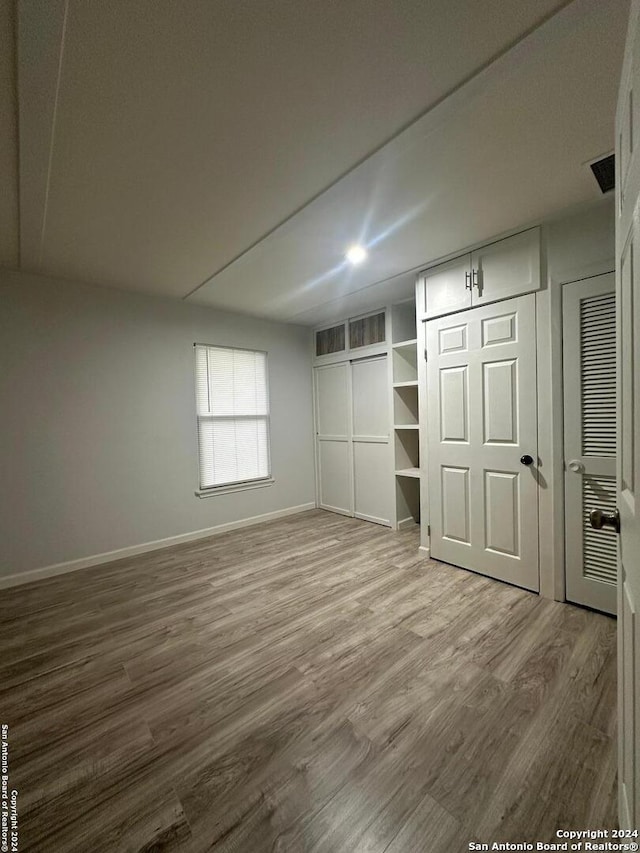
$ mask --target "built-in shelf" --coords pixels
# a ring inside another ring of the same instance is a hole
[[[392,351],[393,377],[393,383],[400,383],[417,382],[418,378],[417,361],[417,348],[415,344],[410,346],[400,347],[401,348],[394,347]]]
[[[420,468],[407,468],[394,471],[397,476],[408,477],[420,479]]]
[[[419,393],[418,370],[418,341],[415,306],[415,301],[412,297],[391,307],[391,347],[390,394],[392,403],[394,430],[392,438],[395,496],[395,522],[397,529],[409,528],[419,522],[420,512],[420,491],[421,487],[419,441]]]

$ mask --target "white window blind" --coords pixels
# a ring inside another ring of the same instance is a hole
[[[265,352],[196,344],[196,388],[199,454],[200,488],[206,489],[270,478],[269,439],[269,408],[267,374],[267,357]]]

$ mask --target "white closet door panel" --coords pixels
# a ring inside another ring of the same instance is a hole
[[[514,445],[518,443],[518,363],[517,359],[506,359],[501,361],[491,362],[484,362],[483,367],[483,414],[484,444],[491,444]]]
[[[485,533],[485,541],[487,550],[514,557],[520,557],[520,532],[522,525],[520,509],[520,502],[519,473],[509,473],[484,470]]]
[[[319,440],[318,445],[319,479],[319,485],[320,507],[349,515],[353,514],[351,466],[351,458],[350,445],[348,441]]]
[[[353,469],[351,431],[351,390],[349,361],[335,364],[319,367],[314,370],[316,409],[317,496],[318,505],[322,508],[353,516]]]
[[[564,411],[566,589],[568,600],[614,614],[616,609],[617,535],[609,530],[596,531],[591,527],[589,515],[594,508],[612,512],[616,505],[615,485],[616,423],[616,346],[614,274],[607,274],[565,285],[563,289],[563,337]]]
[[[470,287],[471,283],[470,254],[465,255],[426,271],[424,275],[424,317],[431,318],[462,310],[471,306],[472,300]]]
[[[448,368],[443,368],[440,372],[440,407],[441,441],[449,443],[463,442],[468,444],[469,438],[468,368],[467,364]]]
[[[473,271],[473,287],[472,304],[476,306],[537,290],[541,287],[540,264],[540,228],[534,228],[489,245],[472,253],[471,264]]]
[[[350,433],[350,419],[349,362],[344,362],[315,368],[316,388],[316,428],[319,435],[326,435],[347,437]]]
[[[386,356],[352,361],[353,417],[353,436],[375,436],[389,438],[389,415],[387,363]]]
[[[482,333],[482,346],[487,347],[511,342],[516,340],[516,315],[508,310],[506,313],[490,317],[482,321],[481,331]]]
[[[441,500],[442,534],[444,539],[469,545],[470,541],[470,484],[468,468],[443,465],[441,469]]]
[[[462,324],[440,330],[439,337],[439,352],[441,355],[464,351],[467,349],[467,323],[460,323]]]
[[[353,446],[354,511],[356,517],[386,525],[391,525],[392,470],[387,355],[359,360],[351,362]]]
[[[389,456],[389,443],[373,442],[354,442],[354,473],[355,495],[355,513],[356,517],[384,525],[390,525],[392,493],[390,487]]]
[[[535,297],[530,295],[427,322],[428,472],[432,556],[532,590],[539,589],[537,485],[537,405],[536,398]],[[530,468],[520,462],[525,453],[534,459]],[[450,344],[457,341],[456,350]]]

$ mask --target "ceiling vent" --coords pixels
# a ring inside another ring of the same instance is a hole
[[[615,155],[611,154],[590,164],[590,167],[602,192],[606,193],[614,189],[615,185]]]

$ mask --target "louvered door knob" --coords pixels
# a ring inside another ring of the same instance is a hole
[[[530,466],[533,464],[534,460],[532,456],[528,454],[524,454],[520,459],[521,464],[525,465],[526,466]]]
[[[618,533],[620,532],[620,518],[618,509],[616,508],[610,514],[598,509],[590,511],[590,520],[591,526],[595,529],[600,530],[606,527],[610,527]]]

